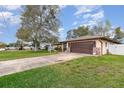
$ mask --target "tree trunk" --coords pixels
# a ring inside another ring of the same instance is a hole
[[[34,51],[38,51],[39,45],[38,47],[38,42],[35,41],[34,44]]]
[[[36,43],[35,42],[34,51],[38,51],[38,47]]]

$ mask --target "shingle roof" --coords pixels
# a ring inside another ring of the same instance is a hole
[[[115,40],[113,40],[107,37],[101,36],[81,36],[83,37],[74,38],[69,40],[63,41],[62,42],[77,41],[78,40],[86,40],[99,39],[105,40],[115,43],[119,44],[121,43]]]

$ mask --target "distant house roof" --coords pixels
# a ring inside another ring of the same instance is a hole
[[[81,36],[83,37],[74,38],[69,40],[63,41],[62,42],[77,41],[80,40],[87,40],[98,39],[107,40],[107,41],[119,44],[121,44],[121,43],[115,40],[111,39],[107,37],[101,36]]]

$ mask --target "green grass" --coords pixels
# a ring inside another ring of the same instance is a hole
[[[10,75],[1,77],[0,80],[0,87],[34,87],[32,88],[39,87],[82,87],[88,87],[92,88],[97,87],[124,87],[124,56],[108,55],[104,55],[106,56],[94,57],[86,57],[73,60],[69,61],[64,63],[58,64],[53,65],[40,68],[34,69],[27,71]]]
[[[25,51],[1,51],[0,54],[0,61],[10,60],[15,59],[23,58],[34,57],[41,56],[50,55],[50,53],[50,52],[44,50],[40,51],[29,51],[23,50]],[[57,52],[52,52],[51,54],[55,54]]]

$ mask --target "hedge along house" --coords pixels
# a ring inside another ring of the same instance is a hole
[[[109,45],[118,44],[120,44],[120,42],[116,41],[106,37],[100,36],[85,36],[81,37],[74,39],[69,40],[61,42],[60,42],[63,53],[65,50],[65,52],[80,53],[90,54],[97,55],[103,55],[108,53],[109,51]]]

